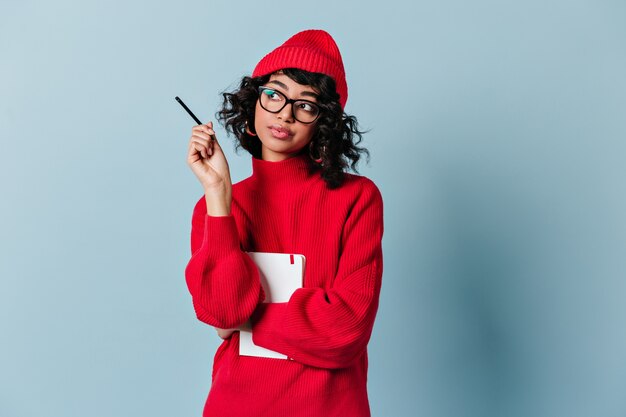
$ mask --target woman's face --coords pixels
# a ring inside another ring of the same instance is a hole
[[[262,108],[259,101],[256,102],[254,127],[262,146],[262,159],[269,161],[279,161],[287,159],[299,153],[303,148],[309,144],[315,131],[316,122],[305,124],[293,118],[292,103],[286,105],[279,113],[272,113]],[[304,99],[315,103],[317,95],[314,89],[310,86],[298,84],[286,75],[280,72],[273,74],[265,85],[283,94],[290,99]]]

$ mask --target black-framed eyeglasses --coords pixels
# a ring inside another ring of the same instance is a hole
[[[301,99],[296,100],[287,98],[284,94],[271,87],[263,86],[258,87],[259,97],[259,101],[262,108],[271,113],[278,113],[288,104],[292,103],[292,114],[295,120],[305,124],[313,123],[320,116],[320,109],[318,105],[312,101]]]

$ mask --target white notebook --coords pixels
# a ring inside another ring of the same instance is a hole
[[[265,303],[281,303],[288,302],[291,296],[295,290],[302,287],[305,267],[305,259],[304,255],[277,253],[253,252],[247,252],[258,267],[261,283],[265,293]],[[255,345],[252,340],[252,332],[249,322],[240,327],[239,354],[245,356],[252,356],[282,359],[287,359],[286,355]]]

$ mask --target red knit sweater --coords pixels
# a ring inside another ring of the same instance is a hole
[[[329,190],[317,171],[312,172],[306,156],[298,156],[279,162],[270,162],[252,158],[253,175],[234,185],[231,215],[220,217],[207,216],[204,195],[197,203],[193,212],[191,242],[192,256],[184,273],[198,320],[220,328],[234,328],[252,318],[254,344],[286,354],[291,360],[238,356],[239,332],[221,344],[214,357],[212,385],[205,404],[203,416],[220,416],[358,417],[370,415],[366,386],[368,365],[366,348],[377,312],[382,273],[383,206],[379,191],[372,181],[364,177],[349,174],[341,188]],[[303,288],[297,290],[287,303],[263,304],[263,292],[255,265],[244,251],[272,252],[302,254],[307,258]]]

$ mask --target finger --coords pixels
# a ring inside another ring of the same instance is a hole
[[[207,122],[209,123],[194,126],[192,129],[193,130],[202,130],[213,129],[213,125],[212,122]]]
[[[207,125],[205,124],[203,125],[197,125],[192,128],[192,131],[205,131],[211,128]]]
[[[204,125],[197,125],[192,128],[192,134],[198,132],[202,132],[206,130],[208,128]]]
[[[211,135],[208,133],[201,131],[197,131],[193,133],[191,137],[194,138],[192,137],[202,138],[206,140],[206,141],[210,141],[211,139]]]
[[[195,135],[207,135],[207,138],[211,137],[210,136],[215,134],[215,133],[212,129],[205,125],[198,125],[192,128],[192,136]]]
[[[196,136],[204,138],[208,140],[209,141],[217,141],[217,140],[214,129],[207,128],[193,132],[192,136]]]
[[[206,133],[208,133],[211,137],[212,140],[217,140],[215,131],[213,127],[213,123],[212,122],[208,122],[207,125]]]
[[[206,131],[206,133],[210,135],[212,140],[217,140],[216,138],[216,134],[213,128],[208,128]]]
[[[221,151],[221,147],[218,140],[214,137],[213,136],[213,140],[209,141],[211,142],[209,143],[217,149]]]
[[[203,145],[195,143],[190,143],[189,149],[187,157],[188,164],[193,164],[206,158],[207,158],[207,153]]]
[[[206,150],[203,148],[194,148],[194,153],[193,151],[192,155],[195,155],[197,159],[196,160],[206,159],[208,156]]]
[[[212,154],[214,150],[213,146],[217,146],[221,151],[221,148],[216,137],[214,132],[212,130],[211,133],[208,137],[204,135],[202,136],[203,140],[205,138],[208,147]]]
[[[192,146],[192,144],[197,144],[207,149],[211,146],[210,145],[211,142],[203,138],[199,138],[193,137],[190,142],[190,146]]]
[[[208,156],[208,150],[207,146],[202,143],[196,142],[192,142],[192,145],[191,145],[193,149],[192,153],[200,153],[203,158],[207,158]]]

